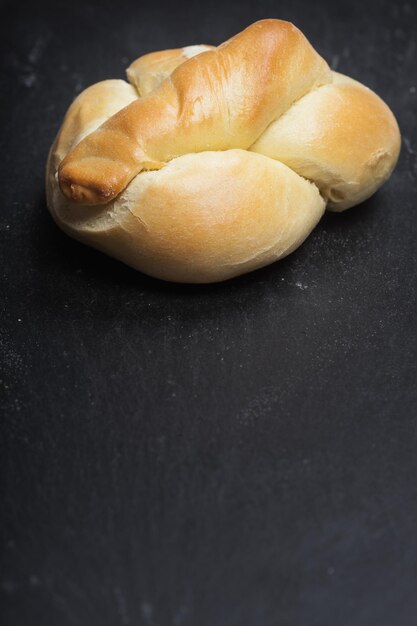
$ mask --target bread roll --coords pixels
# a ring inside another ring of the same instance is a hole
[[[280,20],[262,20],[216,48],[202,45],[148,54],[133,62],[127,71],[131,85],[121,80],[104,81],[87,89],[71,104],[48,158],[46,181],[48,207],[58,225],[72,236],[107,253],[148,274],[165,280],[187,282],[211,282],[224,280],[271,263],[298,247],[318,222],[325,209],[342,210],[367,198],[388,178],[397,160],[400,144],[399,128],[389,108],[371,91],[354,80],[333,72],[296,27]]]

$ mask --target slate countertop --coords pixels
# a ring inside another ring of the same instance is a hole
[[[45,3],[4,2],[1,26],[1,182],[2,325],[0,335],[3,363],[1,398],[4,415],[0,451],[2,484],[0,602],[4,626],[411,626],[417,625],[417,394],[416,281],[417,259],[416,6],[411,2],[275,2],[176,3],[128,2]],[[45,208],[43,181],[46,154],[70,102],[84,87],[103,78],[120,77],[131,60],[148,51],[197,43],[218,43],[262,17],[281,17],[298,25],[333,68],[357,78],[377,91],[396,113],[404,139],[400,161],[391,179],[370,201],[341,215],[326,215],[303,246],[284,261],[228,283],[201,287],[169,285],[146,277],[66,237],[54,225]]]

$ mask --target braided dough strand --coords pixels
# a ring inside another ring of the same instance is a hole
[[[159,169],[167,162],[183,154],[210,150],[247,149],[256,141],[269,124],[285,112],[291,104],[316,87],[331,81],[331,72],[324,60],[318,55],[301,32],[291,24],[277,20],[263,20],[252,25],[214,50],[203,52],[182,64],[150,94],[132,103],[107,120],[101,127],[81,141],[66,157],[59,167],[59,180],[62,192],[76,202],[87,204],[106,203],[120,193],[136,175],[144,169]]]

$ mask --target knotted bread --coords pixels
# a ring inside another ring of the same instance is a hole
[[[69,109],[48,157],[46,181],[48,207],[58,225],[68,234],[152,276],[179,282],[208,282],[221,281],[271,263],[295,250],[315,227],[326,207],[339,212],[368,198],[391,175],[400,150],[400,131],[391,110],[375,93],[352,79],[332,71],[294,24],[274,19],[257,22],[216,48],[202,45],[147,54],[136,61],[126,70],[130,84],[122,80],[108,80],[93,85],[79,95]]]

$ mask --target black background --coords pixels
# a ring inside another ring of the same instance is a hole
[[[416,7],[414,2],[242,1],[173,3],[112,1],[79,3],[57,1],[53,3],[2,2],[1,34],[3,70],[1,76],[1,273],[3,278],[1,348],[3,353],[1,462],[2,468],[1,607],[4,626],[416,626],[417,598],[416,188],[417,170],[416,117]],[[151,50],[205,42],[217,44],[261,17],[280,17],[295,22],[332,66],[366,83],[386,100],[398,118],[404,140],[400,161],[392,178],[370,201],[341,215],[327,215],[299,251],[280,263],[227,283],[203,287],[171,285],[153,280],[67,238],[55,227],[45,208],[43,175],[47,152],[71,99],[91,82],[122,76],[131,59]]]

